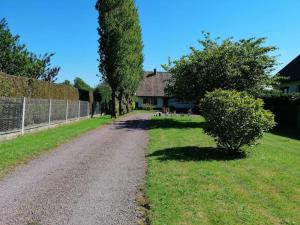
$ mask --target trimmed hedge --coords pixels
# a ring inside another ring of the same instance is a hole
[[[275,120],[277,123],[277,127],[280,128],[287,128],[291,129],[300,128],[300,94],[294,93],[296,94],[280,94],[260,96],[259,97],[263,99],[265,103],[264,108],[268,109],[274,113],[275,115]]]
[[[38,80],[31,78],[16,76],[8,75],[0,72],[0,96],[7,97],[27,97],[41,99],[47,99],[52,98],[50,99],[75,100],[80,100],[79,89],[68,86],[56,84]],[[89,95],[89,93],[86,94]]]

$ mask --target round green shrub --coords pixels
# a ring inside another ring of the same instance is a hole
[[[214,138],[219,148],[223,149],[230,152],[243,152],[242,146],[255,144],[256,141],[264,135],[262,134],[275,126],[274,115],[269,111],[263,109],[263,100],[254,98],[242,92],[217,89],[217,90],[207,93],[204,99],[201,100],[200,106],[207,123],[204,129],[206,133]]]

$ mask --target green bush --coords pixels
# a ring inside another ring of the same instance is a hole
[[[79,100],[79,90],[76,88],[64,85],[56,84],[25,77],[8,75],[0,72],[0,96],[5,97],[27,97],[41,99],[47,99],[52,98],[50,99],[75,100]]]
[[[212,92],[207,93],[205,97],[201,102],[200,106],[207,123],[204,131],[209,135],[215,138],[215,140],[219,148],[231,152],[242,152],[241,147],[247,145],[249,146],[253,144],[260,138],[261,138],[264,132],[269,130],[275,126],[274,115],[269,111],[263,109],[263,100],[259,99],[255,99],[245,93],[218,89]]]
[[[144,110],[153,110],[154,108],[155,107],[151,104],[144,104],[143,107]]]

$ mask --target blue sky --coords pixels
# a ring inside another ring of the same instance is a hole
[[[300,0],[294,0],[159,0],[136,0],[139,11],[143,33],[145,62],[144,64],[145,70],[160,69],[161,64],[167,63],[169,57],[176,59],[189,52],[189,46],[197,46],[197,42],[201,37],[201,31],[209,31],[214,37],[219,36],[223,38],[232,37],[237,39],[255,37],[268,37],[268,45],[276,45],[279,49],[276,53],[280,64],[278,69],[300,54],[300,31],[299,27],[300,15]],[[98,73],[97,50],[98,46],[97,21],[97,13],[94,8],[95,0],[53,0],[49,1],[33,0],[0,0],[0,17],[6,17],[12,32],[21,36],[21,42],[26,44],[31,52],[40,53],[52,52],[57,53],[52,64],[62,67],[59,76],[59,82],[67,79],[72,80],[77,76],[81,77],[88,83],[93,86],[99,82]]]

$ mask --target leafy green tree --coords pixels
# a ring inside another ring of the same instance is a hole
[[[262,134],[275,126],[274,115],[269,111],[263,109],[263,101],[260,99],[256,99],[244,92],[216,89],[215,91],[207,93],[202,101],[200,106],[203,114],[206,120],[205,132],[215,138],[219,148],[233,153],[242,152],[241,148],[246,145],[250,145],[255,144],[256,141],[264,135]]]
[[[73,87],[73,84],[70,82],[72,81],[66,80],[60,84]]]
[[[99,93],[101,96],[101,106],[102,112],[106,113],[110,111],[110,106],[112,93],[110,86],[105,82],[104,82],[100,84],[94,89],[94,93]]]
[[[189,55],[183,57],[179,60],[169,63],[165,68],[171,72],[172,76],[168,89],[170,95],[175,95],[177,98],[192,101],[197,101],[204,96],[206,92],[209,92],[219,88],[230,90],[246,91],[252,94],[259,92],[265,85],[271,84],[272,80],[271,78],[276,62],[276,58],[270,54],[277,48],[270,46],[265,46],[266,38],[259,38],[243,39],[239,41],[235,41],[232,39],[227,39],[223,41],[218,40],[212,40],[209,34],[205,32],[203,40],[199,41],[202,47],[200,50],[192,47]]]
[[[99,13],[99,25],[98,32],[100,36],[99,43],[99,50],[100,60],[99,69],[105,81],[110,85],[112,92],[112,117],[116,117],[115,100],[117,96],[119,100],[119,112],[123,112],[122,105],[122,101],[123,97],[126,97],[128,101],[134,94],[139,82],[142,78],[143,72],[143,53],[142,55],[143,45],[141,35],[141,30],[138,15],[138,13],[133,0],[98,0],[96,6]]]
[[[13,36],[10,30],[5,19],[1,19],[0,22],[0,71],[12,75],[29,77],[33,78],[47,81],[51,82],[55,82],[58,73],[60,69],[59,67],[51,67],[51,59],[55,54],[46,54],[42,56],[38,56],[28,51],[25,45],[20,43],[20,36],[17,35]]]
[[[39,72],[35,74],[35,78],[38,79],[54,83],[55,82],[57,81],[57,76],[60,70],[60,68],[58,67],[51,67],[51,59],[54,55],[54,53],[49,54],[47,53],[41,57],[40,56],[37,60],[41,66]]]
[[[102,102],[106,101],[107,102],[111,101],[111,89],[109,85],[106,83],[104,82],[100,84],[94,89],[95,94],[96,93],[100,93],[101,95],[101,100]]]
[[[74,80],[74,87],[75,87],[82,90],[88,91],[92,91],[93,89],[92,87],[87,84],[84,80],[78,77],[77,76]]]

